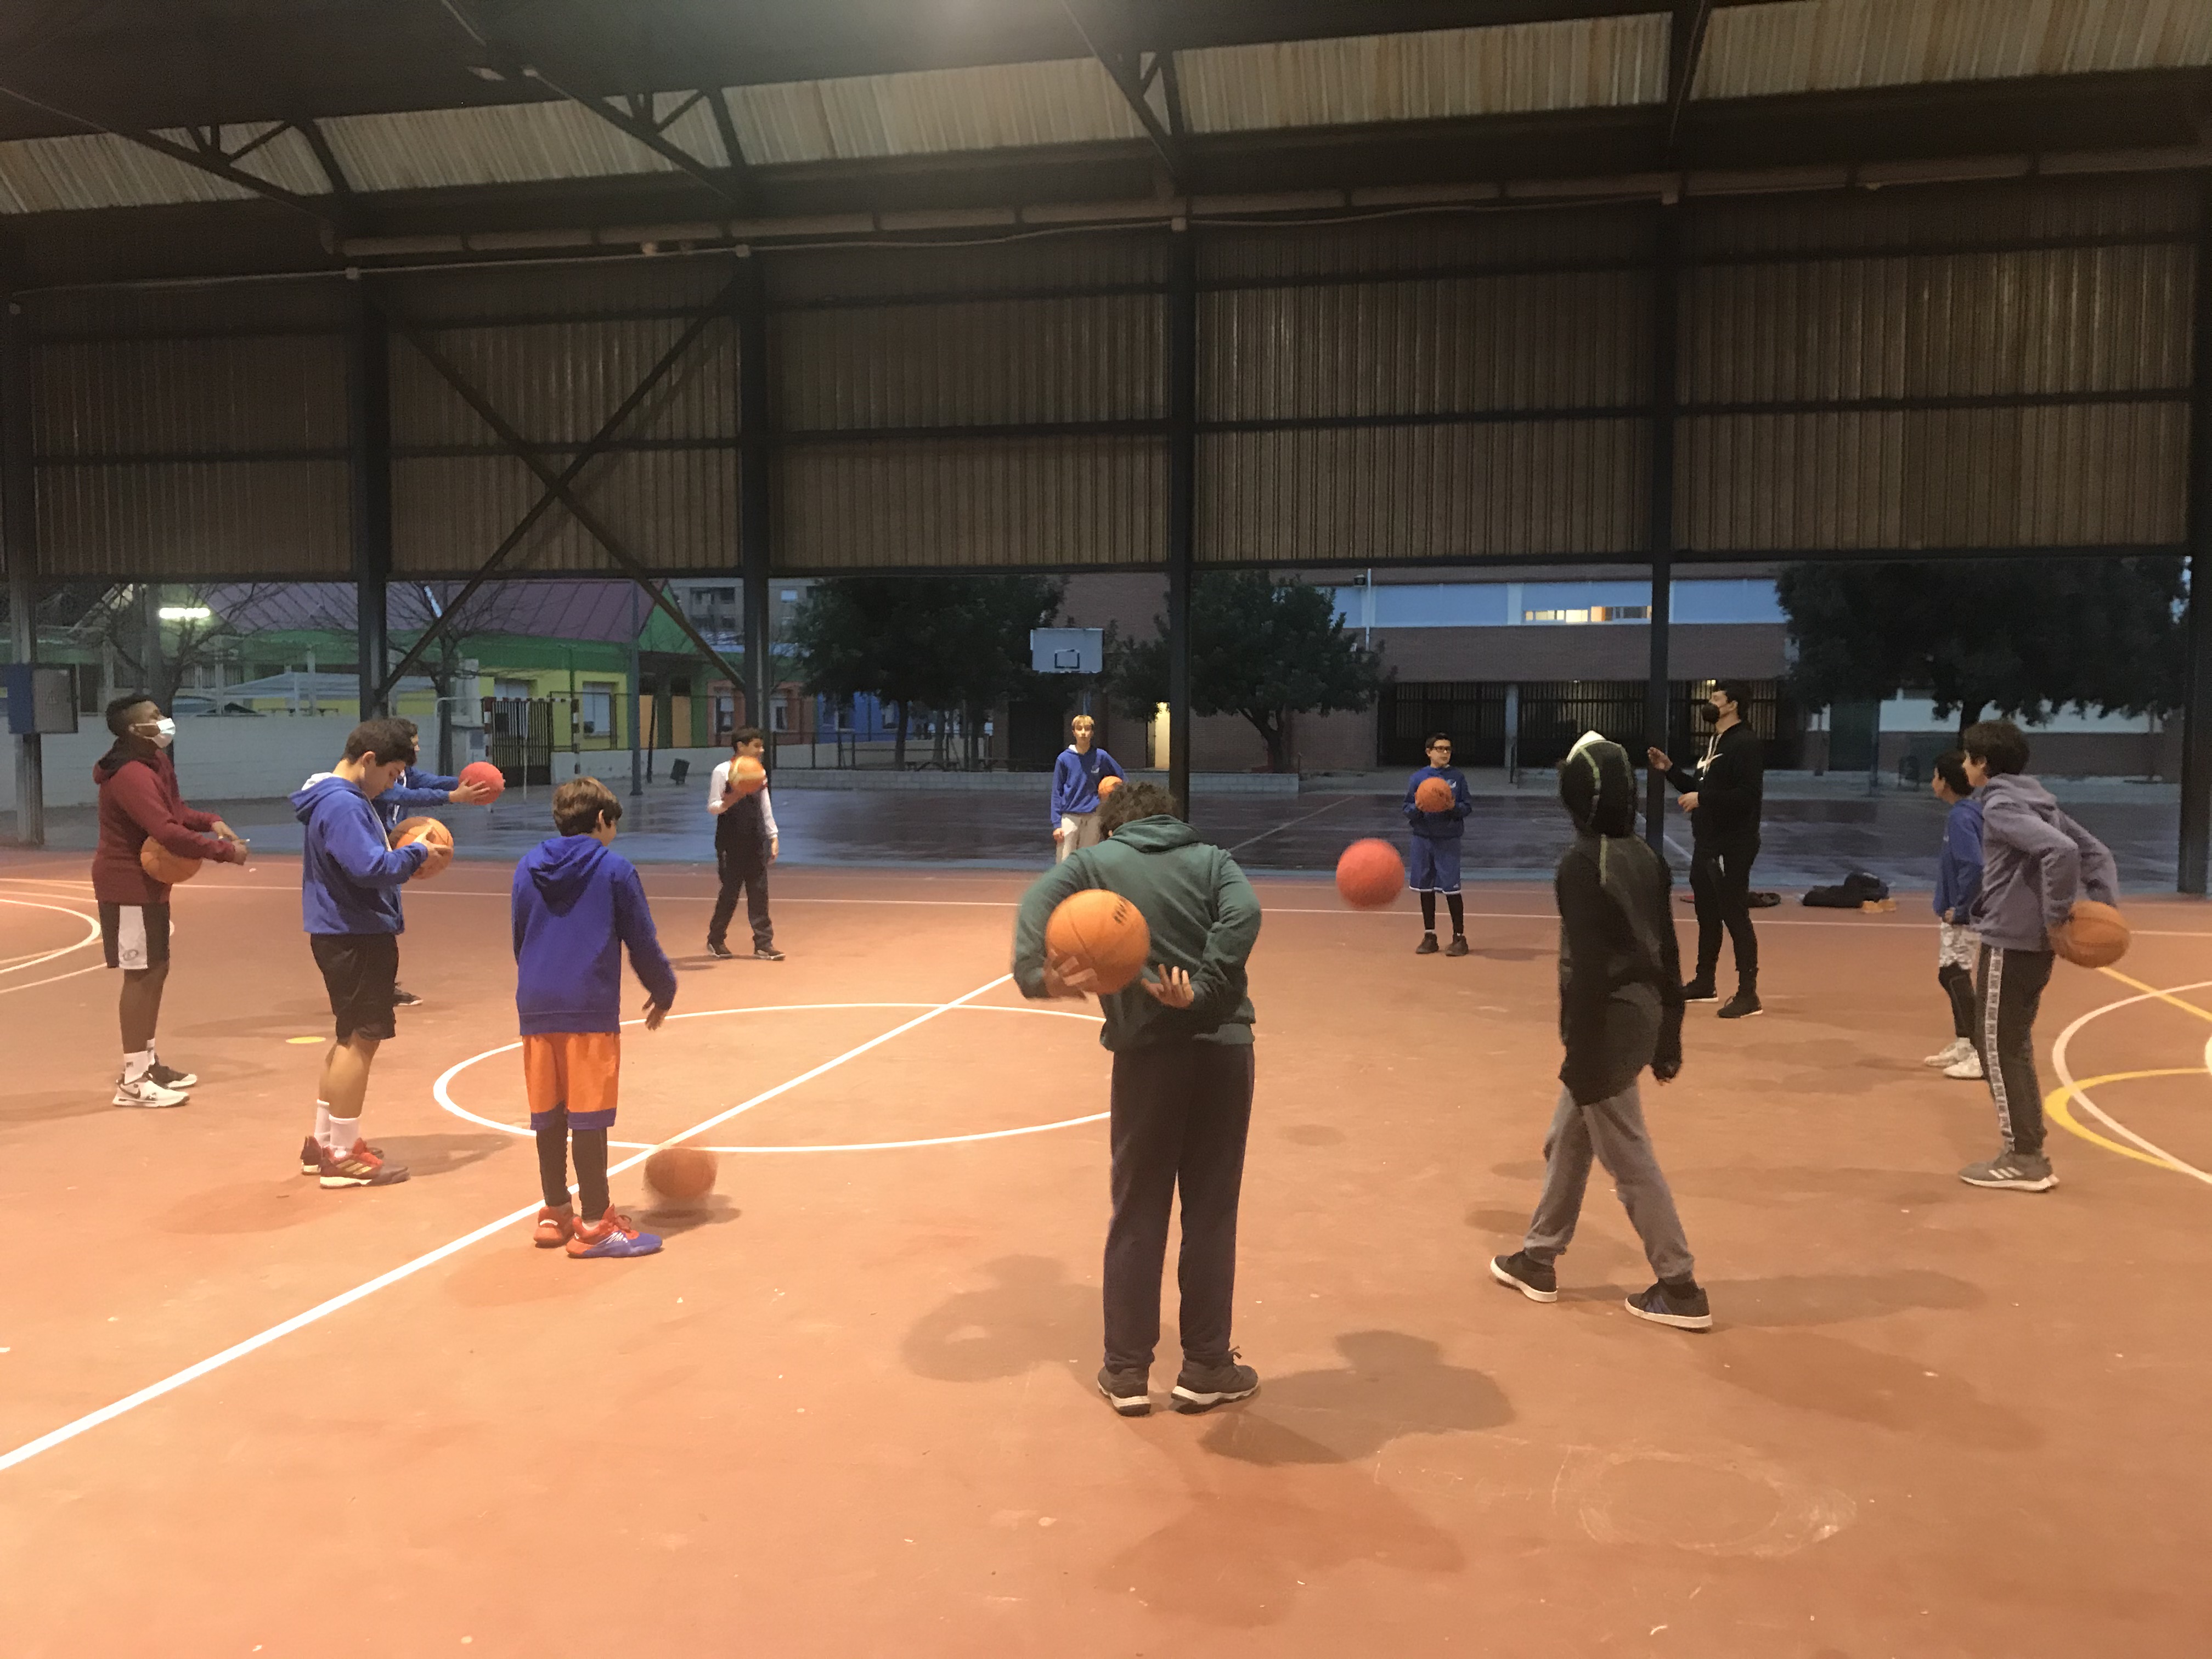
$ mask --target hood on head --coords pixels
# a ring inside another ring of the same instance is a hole
[[[531,851],[522,861],[546,907],[558,914],[568,910],[590,885],[599,864],[610,850],[592,836],[585,835],[550,837]]]
[[[1618,837],[1633,834],[1636,810],[1635,775],[1624,748],[1589,731],[1574,746],[1559,768],[1561,800],[1581,832]]]
[[[321,803],[337,793],[349,792],[358,797],[362,794],[357,787],[335,773],[325,772],[311,775],[289,798],[298,821],[304,824],[311,818]]]
[[[1179,819],[1165,814],[1127,822],[1111,832],[1110,840],[1146,853],[1161,852],[1195,843],[1199,838],[1191,826]]]

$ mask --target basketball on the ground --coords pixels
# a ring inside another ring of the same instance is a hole
[[[1416,788],[1414,803],[1418,810],[1429,813],[1449,812],[1453,808],[1455,800],[1452,786],[1442,777],[1431,777],[1422,781]]]
[[[1375,909],[1389,906],[1406,885],[1407,873],[1402,858],[1393,845],[1379,839],[1366,839],[1353,843],[1342,854],[1336,870],[1336,884],[1342,900],[1356,909]]]
[[[767,776],[764,767],[758,759],[747,756],[738,757],[732,764],[728,776],[728,787],[739,796],[748,796],[757,792],[765,786]]]
[[[187,881],[200,872],[204,860],[175,854],[149,836],[143,842],[139,857],[142,870],[153,881],[172,885]]]
[[[1102,803],[1121,787],[1122,780],[1118,776],[1108,775],[1100,781],[1097,789],[1097,793]]]
[[[1123,990],[1141,975],[1150,951],[1149,927],[1135,904],[1109,890],[1093,889],[1077,892],[1056,907],[1047,924],[1045,940],[1048,959],[1054,963],[1070,958],[1095,973],[1098,992],[1109,993]]]
[[[477,761],[465,766],[458,775],[460,784],[489,789],[495,800],[502,793],[506,786],[503,774],[498,767],[487,761]]]
[[[645,1181],[651,1194],[662,1206],[678,1206],[695,1205],[714,1189],[719,1161],[714,1152],[698,1147],[673,1146],[653,1152],[644,1164]]]
[[[442,823],[428,817],[417,817],[404,820],[395,826],[391,842],[395,848],[404,847],[420,840],[430,846],[430,856],[410,879],[428,879],[443,872],[453,857],[453,842],[450,832]]]
[[[2124,957],[2130,944],[2130,933],[2125,920],[2116,908],[2096,901],[2079,900],[2073,905],[2067,921],[2053,935],[2053,945],[2059,954],[2077,965],[2094,969],[2111,965]]]

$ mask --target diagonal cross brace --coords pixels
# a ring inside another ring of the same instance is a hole
[[[1076,29],[1085,47],[1109,74],[1140,123],[1178,189],[1187,188],[1188,171],[1186,151],[1181,137],[1164,125],[1152,106],[1148,95],[1152,76],[1160,72],[1158,62],[1150,75],[1141,69],[1137,54],[1113,49],[1085,19],[1077,0],[1061,0],[1062,9]]]
[[[649,570],[619,543],[611,530],[576,498],[570,487],[585,468],[606,450],[629,418],[713,322],[725,314],[744,277],[736,275],[695,318],[568,464],[556,473],[413,325],[380,305],[391,327],[405,339],[545,486],[537,501],[386,678],[379,696],[388,697],[398,682],[464,613],[468,600],[484,585],[543,514],[559,501],[688,637],[736,685],[744,682],[668,596],[653,584]]]

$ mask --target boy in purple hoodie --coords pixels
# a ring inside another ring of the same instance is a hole
[[[608,1188],[608,1136],[617,1115],[620,1065],[620,997],[623,949],[648,993],[643,1024],[658,1030],[676,997],[675,973],[660,946],[639,877],[630,862],[611,851],[623,808],[612,792],[597,778],[580,777],[559,786],[552,802],[556,836],[543,842],[518,864],[512,895],[513,943],[518,966],[517,1002],[526,1091],[537,1142],[544,1202],[534,1227],[535,1243],[581,1259],[633,1257],[659,1251],[662,1239],[641,1231],[613,1208]],[[571,1140],[585,1219],[579,1223],[569,1200],[568,1165]]]
[[[2034,1192],[2049,1190],[2058,1183],[2044,1151],[2045,1127],[2034,1058],[2033,1023],[2054,963],[2053,939],[2062,935],[2077,898],[2118,903],[2117,869],[2110,850],[2061,811],[2047,789],[2025,774],[2030,749],[2019,727],[2008,720],[1975,723],[1963,735],[1964,771],[1983,808],[1983,876],[1967,921],[1980,939],[1977,1043],[1997,1113],[2004,1149],[1998,1156],[1960,1170],[1960,1180],[1978,1187]]]

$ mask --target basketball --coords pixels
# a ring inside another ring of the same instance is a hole
[[[143,842],[138,860],[145,874],[155,882],[173,885],[187,881],[200,872],[204,860],[175,854],[149,837]]]
[[[1336,884],[1342,900],[1355,909],[1376,909],[1389,906],[1406,885],[1407,873],[1403,860],[1395,846],[1376,838],[1353,842],[1340,857],[1336,871]]]
[[[649,1155],[644,1165],[645,1180],[650,1194],[659,1204],[672,1206],[692,1206],[714,1190],[717,1176],[718,1160],[714,1152],[696,1147],[678,1146],[664,1148]]]
[[[1120,991],[1136,981],[1146,965],[1150,948],[1149,927],[1135,905],[1119,895],[1104,890],[1087,890],[1074,894],[1057,906],[1048,921],[1045,943],[1048,959],[1055,962],[1070,957],[1095,973],[1101,994]]]
[[[1455,805],[1455,794],[1452,786],[1442,777],[1431,777],[1422,781],[1415,791],[1414,803],[1418,810],[1429,813],[1449,812]]]
[[[404,820],[395,826],[392,838],[394,848],[407,846],[417,841],[426,842],[432,848],[428,858],[410,880],[425,879],[435,877],[446,869],[453,857],[453,843],[449,830],[440,821],[418,816]]]
[[[506,786],[503,774],[498,767],[487,761],[478,761],[464,767],[458,776],[460,784],[489,789],[495,801],[502,793]]]
[[[2095,901],[2080,900],[2072,906],[2067,922],[2053,934],[2052,943],[2058,953],[2075,964],[2093,969],[2111,965],[2124,957],[2130,944],[2130,931],[2118,908]]]
[[[1121,778],[1109,775],[1102,779],[1098,786],[1097,793],[1102,803],[1121,787]]]
[[[739,796],[748,796],[757,792],[765,786],[767,780],[765,769],[761,762],[750,757],[739,757],[732,762],[728,776],[728,787]]]

